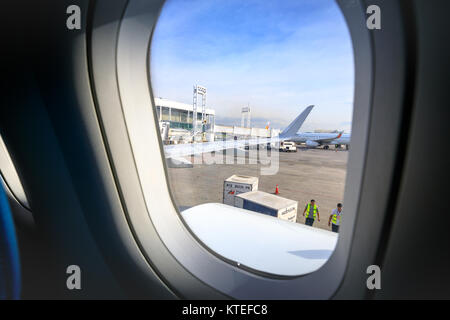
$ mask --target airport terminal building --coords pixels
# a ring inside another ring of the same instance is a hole
[[[160,98],[155,98],[155,106],[159,122],[166,121],[170,123],[170,128],[191,130],[193,121],[193,105],[174,101],[166,99]],[[205,115],[208,128],[214,128],[215,120],[215,110],[211,109],[206,109]],[[197,110],[197,115],[198,123],[200,123],[202,116],[202,111],[200,106]]]
[[[173,140],[173,139],[177,140],[177,136],[185,134],[185,130],[191,131],[193,126],[193,105],[162,98],[155,98],[155,107],[159,123],[167,122],[170,124],[170,128],[168,132],[168,139]],[[230,140],[236,137],[240,139],[259,137],[264,138],[279,136],[280,129],[248,127],[218,125],[215,123],[216,115],[214,109],[205,108],[205,112],[206,124],[204,129],[208,134],[207,141]],[[201,107],[197,109],[197,124],[201,125]]]

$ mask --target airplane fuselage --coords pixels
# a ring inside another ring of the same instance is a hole
[[[317,142],[318,146],[331,145],[350,145],[351,135],[349,134],[343,134],[338,138],[339,134],[333,133],[313,133],[305,132],[303,133],[298,133],[293,137],[290,140],[298,143]]]

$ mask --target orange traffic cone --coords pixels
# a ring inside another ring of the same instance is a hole
[[[279,189],[278,184],[276,185],[275,194],[279,194]]]

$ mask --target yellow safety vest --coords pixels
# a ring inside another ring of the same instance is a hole
[[[311,204],[309,203],[308,202],[306,213],[306,218],[309,218]],[[313,217],[314,221],[316,219],[317,209],[317,205],[314,205],[313,210]]]
[[[332,223],[336,225],[339,225],[337,219],[338,221],[338,216],[337,214],[333,214],[332,217]],[[340,221],[340,216],[339,219]]]
[[[336,225],[337,225],[337,216],[335,213],[332,217],[332,223]]]

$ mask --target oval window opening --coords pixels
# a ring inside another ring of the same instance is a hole
[[[354,60],[350,35],[343,16],[334,0],[241,1],[199,0],[194,1],[168,0],[164,6],[154,33],[150,53],[150,70],[155,107],[166,158],[171,192],[183,219],[198,239],[208,248],[223,258],[250,269],[274,275],[291,276],[306,274],[317,270],[328,260],[337,243],[341,221],[345,218],[344,192],[353,108],[354,82]]]

